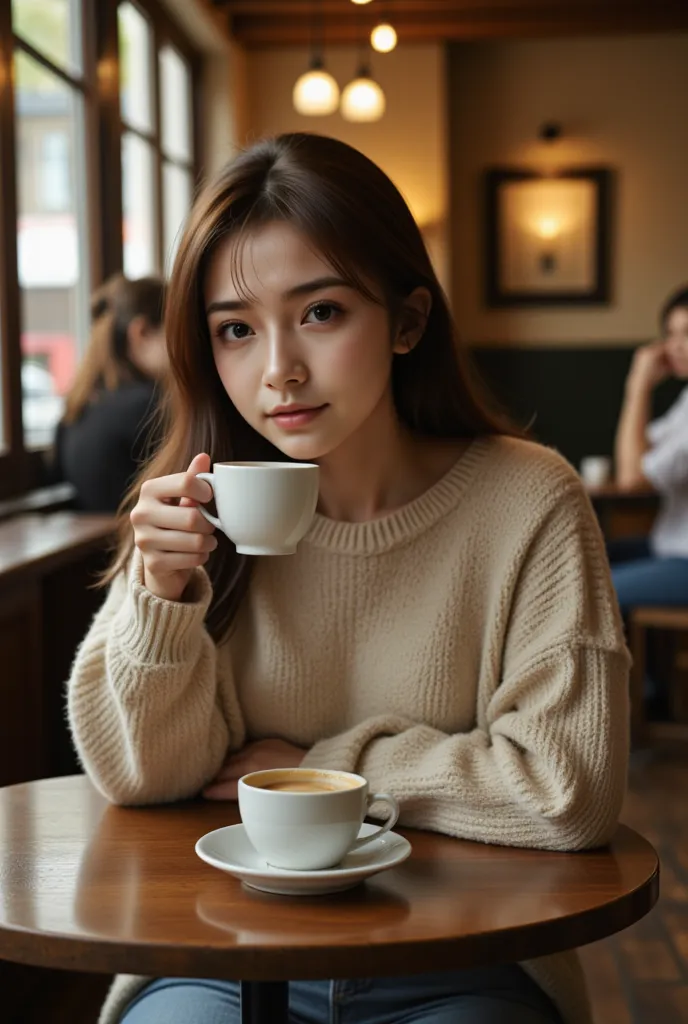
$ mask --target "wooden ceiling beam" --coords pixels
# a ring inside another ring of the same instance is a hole
[[[496,38],[629,32],[688,30],[688,0],[684,1],[679,9],[627,7],[622,11],[598,4],[593,8],[580,6],[536,11],[526,10],[485,14],[477,11],[432,16],[428,14],[397,16],[392,20],[402,43],[438,42]],[[232,32],[239,41],[251,48],[308,45],[312,40],[311,18],[289,14],[264,18],[253,15],[232,17]],[[326,45],[355,44],[361,40],[361,26],[358,19],[326,17],[323,21],[323,34]]]
[[[523,11],[527,9],[544,11],[563,10],[595,10],[601,7],[619,12],[634,10],[679,9],[686,5],[683,0],[617,0],[387,0],[387,3],[358,8],[358,12],[368,13],[372,17],[380,13],[383,5],[389,17],[397,18],[412,14],[425,16],[431,14],[453,15],[472,12],[491,16],[507,10]],[[316,7],[313,0],[214,0],[217,6],[223,7],[236,16],[299,16],[311,19],[316,10],[327,16],[357,16],[357,8],[348,0],[321,0]]]

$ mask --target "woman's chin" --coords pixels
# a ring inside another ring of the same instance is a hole
[[[300,462],[317,462],[331,452],[331,447],[312,438],[301,437],[285,438],[278,439],[271,437],[271,442],[285,455],[292,460]]]

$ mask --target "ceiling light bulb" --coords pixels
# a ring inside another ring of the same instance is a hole
[[[353,4],[363,5],[368,3],[372,1],[370,0],[352,0]]]
[[[386,99],[383,90],[371,77],[360,74],[346,86],[342,94],[340,109],[343,117],[347,120],[353,122],[371,122],[379,120],[384,114],[386,106]]]
[[[335,112],[339,104],[339,87],[332,75],[320,68],[313,68],[300,76],[294,86],[293,93],[293,104],[296,111],[304,116],[326,116]]]
[[[377,51],[383,53],[391,52],[397,46],[397,34],[393,26],[386,23],[378,24],[372,31],[371,36],[371,46]]]

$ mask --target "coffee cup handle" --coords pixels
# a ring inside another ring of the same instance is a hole
[[[378,839],[392,828],[396,823],[398,819],[400,811],[398,803],[395,798],[387,794],[370,794],[367,799],[369,809],[374,802],[384,802],[390,807],[390,814],[387,820],[382,826],[369,836],[356,840],[351,848],[349,852],[354,851]]]
[[[207,520],[218,529],[222,530],[222,526],[220,520],[206,509],[203,504],[198,504],[198,509]],[[214,496],[214,474],[201,472],[197,474],[197,479],[203,480],[209,484]]]

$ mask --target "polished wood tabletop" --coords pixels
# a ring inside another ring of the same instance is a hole
[[[392,975],[527,959],[594,941],[629,926],[651,910],[658,896],[658,860],[650,843],[622,825],[608,849],[572,854],[494,847],[412,830],[401,830],[413,844],[409,860],[337,896],[283,897],[255,892],[198,859],[193,844],[205,832],[239,820],[235,803],[194,802],[150,808],[124,808],[108,805],[83,775],[17,785],[0,789],[0,958],[29,964],[90,971],[239,979],[248,981]]]

